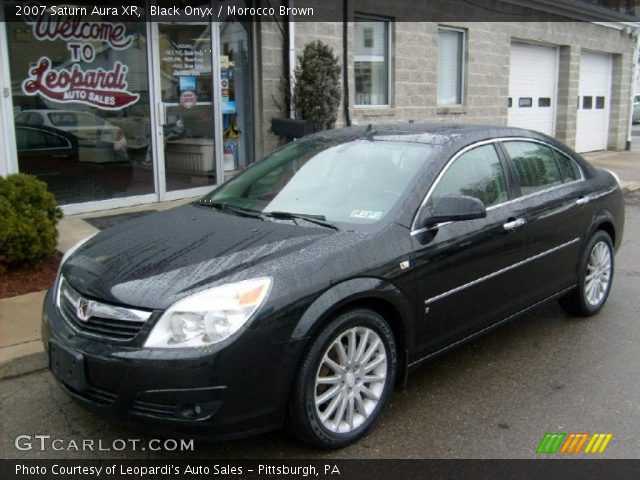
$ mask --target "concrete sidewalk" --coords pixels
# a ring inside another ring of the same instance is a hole
[[[42,306],[45,292],[38,292],[0,300],[0,379],[19,375],[46,368],[46,358],[40,338],[40,325]],[[634,196],[640,193],[640,126],[638,126],[635,147],[632,151],[616,152],[599,152],[583,155],[589,162],[598,167],[612,170],[620,176],[626,193]],[[63,218],[58,227],[59,232],[58,249],[64,253],[77,242],[97,232],[96,228],[83,220],[88,217],[108,216],[152,209],[161,210],[188,203],[191,199],[112,210],[98,213],[70,216]]]
[[[43,302],[46,291],[42,291],[0,300],[0,379],[12,377],[46,368],[46,358],[41,340],[40,325]],[[76,243],[81,240],[99,231],[83,219],[136,212],[142,210],[162,210],[178,206],[194,199],[175,201],[117,209],[101,212],[64,217],[58,225],[59,236],[57,249],[63,254]]]

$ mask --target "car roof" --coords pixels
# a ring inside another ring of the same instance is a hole
[[[411,123],[404,123],[400,124],[387,124],[350,127],[320,132],[314,135],[338,141],[351,139],[360,137],[371,140],[388,141],[397,141],[438,145],[454,143],[470,143],[486,139],[505,137],[524,137],[542,140],[556,144],[555,140],[541,133],[521,128],[484,124]]]
[[[91,112],[82,110],[72,110],[50,109],[27,109],[20,112],[21,114],[24,113],[60,113],[64,114],[71,113],[76,114],[80,113],[83,114],[87,114],[97,116]]]

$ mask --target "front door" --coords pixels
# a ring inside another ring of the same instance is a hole
[[[427,203],[427,207],[445,196],[472,196],[481,199],[487,208],[487,218],[441,224],[424,232],[412,234],[417,286],[417,313],[423,315],[422,354],[428,355],[511,314],[519,309],[524,270],[517,265],[524,260],[526,248],[526,225],[521,225],[512,213],[506,169],[493,143],[477,147],[464,153],[451,163],[434,188]]]

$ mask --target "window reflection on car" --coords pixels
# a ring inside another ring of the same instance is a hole
[[[422,166],[432,158],[437,148],[431,145],[405,142],[356,140],[339,144],[326,139],[300,142],[296,145],[277,151],[249,169],[241,176],[234,178],[212,193],[206,200],[242,207],[266,214],[270,212],[285,212],[320,216],[330,221],[360,224],[377,222],[389,213]]]

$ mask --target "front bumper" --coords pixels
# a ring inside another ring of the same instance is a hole
[[[247,330],[230,344],[194,349],[148,349],[87,337],[72,329],[56,308],[51,290],[45,298],[42,324],[42,337],[49,359],[49,367],[62,388],[83,406],[102,415],[134,424],[145,423],[145,429],[161,433],[181,434],[211,438],[227,438],[247,435],[278,428],[284,420],[289,389],[299,345],[295,342],[275,343],[271,341],[268,331]]]

